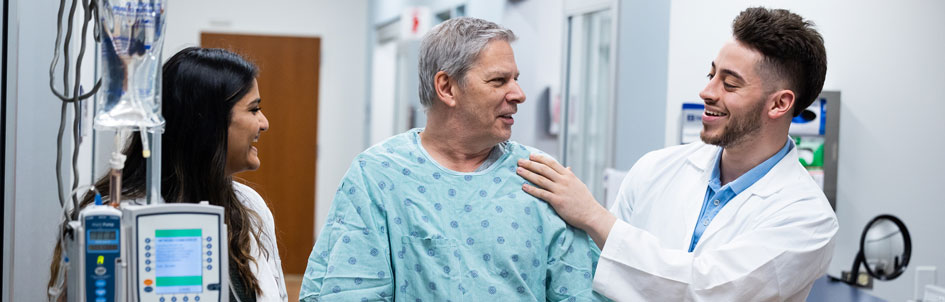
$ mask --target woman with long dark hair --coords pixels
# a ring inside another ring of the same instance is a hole
[[[205,201],[224,208],[228,234],[231,301],[286,301],[287,297],[276,243],[272,214],[263,199],[252,189],[233,180],[233,174],[258,168],[260,163],[254,143],[262,131],[269,129],[268,121],[261,111],[256,66],[233,53],[225,50],[191,47],[178,52],[164,64],[162,76],[162,113],[167,123],[162,137],[161,196],[168,203],[194,203]],[[142,145],[138,133],[134,133],[123,153],[127,156],[122,177],[122,199],[131,202],[143,202],[146,192],[146,159],[142,157]],[[50,289],[55,286],[55,278],[58,274],[62,247],[56,246],[51,273]],[[108,194],[108,180],[106,175],[95,183],[97,191]],[[94,203],[92,196],[84,196],[81,207]]]

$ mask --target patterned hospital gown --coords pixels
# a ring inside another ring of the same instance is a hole
[[[522,191],[521,186],[526,181],[516,174],[517,160],[539,151],[510,141],[502,144],[505,155],[481,172],[459,173],[440,166],[420,147],[418,133],[423,129],[413,129],[372,147],[359,155],[347,172],[334,198],[326,223],[310,255],[300,293],[301,301],[593,301],[606,299],[592,291],[593,274],[600,251],[585,233],[566,225],[547,204]]]

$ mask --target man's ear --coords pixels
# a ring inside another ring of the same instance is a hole
[[[455,97],[456,89],[457,89],[455,81],[444,71],[440,71],[435,74],[434,79],[434,85],[436,92],[438,100],[447,106],[452,107],[456,106],[457,102]]]
[[[771,95],[772,101],[768,109],[768,116],[772,119],[779,119],[787,114],[789,118],[793,116],[793,106],[796,100],[794,91],[784,89],[786,90],[780,90],[775,92]]]

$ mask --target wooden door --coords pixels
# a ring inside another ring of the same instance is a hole
[[[256,64],[260,71],[257,80],[261,97],[261,107],[270,124],[269,130],[261,134],[257,147],[261,165],[258,170],[245,172],[235,175],[256,190],[269,204],[274,217],[278,244],[285,274],[303,274],[314,242],[315,188],[317,124],[320,42],[320,38],[201,33],[201,43],[202,47],[224,48],[238,53]]]

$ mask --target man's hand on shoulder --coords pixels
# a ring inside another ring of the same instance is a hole
[[[560,217],[570,224],[587,232],[602,250],[616,217],[597,202],[586,186],[570,169],[565,167],[548,157],[533,154],[529,156],[529,160],[519,159],[517,173],[525,179],[538,186],[538,187],[523,183],[523,191],[545,201],[551,205]]]

